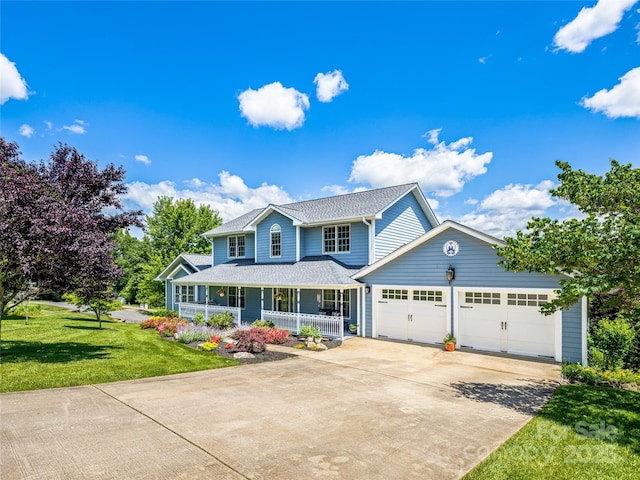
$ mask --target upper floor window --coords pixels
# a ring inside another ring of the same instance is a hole
[[[281,257],[281,227],[277,224],[273,224],[270,230],[270,257]]]
[[[323,253],[348,253],[350,250],[350,225],[342,225],[323,227]]]
[[[246,253],[245,240],[245,235],[235,236],[228,237],[228,257],[231,258],[245,257]]]

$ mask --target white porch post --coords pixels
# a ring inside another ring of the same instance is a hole
[[[264,313],[264,287],[261,287],[261,321],[265,320],[264,319],[263,317]]]
[[[209,286],[207,285],[205,285],[205,320],[206,322],[209,318],[208,312],[209,298]]]
[[[340,289],[339,310],[339,318],[342,320],[344,319],[343,314],[343,306],[344,290]],[[344,320],[340,326],[339,324],[340,334],[340,338],[343,339],[344,337]]]
[[[297,296],[297,309],[296,321],[297,331],[299,334],[300,330],[300,288],[296,288]]]

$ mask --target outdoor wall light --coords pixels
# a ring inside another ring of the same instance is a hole
[[[450,265],[446,272],[446,277],[450,285],[452,282],[455,278],[455,269]]]
[[[367,285],[366,287],[365,285],[365,294],[369,294],[371,291],[371,287]]]

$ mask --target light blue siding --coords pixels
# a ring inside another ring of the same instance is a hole
[[[403,245],[418,237],[432,228],[424,212],[417,201],[414,195],[410,192],[394,204],[382,214],[382,218],[375,221],[375,259],[379,260]]]
[[[341,262],[348,265],[367,265],[368,261],[369,227],[361,222],[350,223],[350,253],[333,253],[329,255]],[[314,256],[318,256],[323,255],[323,226],[318,227],[306,228],[301,229],[301,257]],[[335,225],[344,225],[344,223],[339,223]]]
[[[228,253],[228,237],[218,237],[213,239],[213,265],[218,265],[236,259],[234,258],[229,258]],[[255,242],[253,233],[245,233],[245,256],[241,258],[246,258],[250,259],[255,258]],[[231,235],[235,237],[239,235]]]
[[[579,303],[562,312],[562,360],[568,362],[582,362],[582,357],[581,353],[582,345],[582,305]]]
[[[257,253],[257,263],[263,263],[290,262],[296,262],[296,229],[291,219],[277,212],[273,212],[258,224],[256,233],[258,238]],[[273,224],[278,224],[281,228],[281,256],[276,258],[270,257],[270,240],[271,242],[270,230]]]
[[[546,275],[533,272],[507,272],[497,264],[499,258],[493,248],[487,243],[453,229],[449,229],[378,269],[360,280],[368,285],[423,285],[448,287],[446,271],[450,265],[455,269],[454,287],[489,288],[523,288],[558,289],[561,275]],[[562,355],[565,360],[581,361],[582,338],[581,325],[581,306],[577,305],[563,313],[562,340]],[[371,336],[372,322],[372,310],[373,292],[365,296],[366,308],[366,317],[365,321],[367,332]],[[459,246],[459,253],[453,257],[445,256],[442,249],[445,241],[455,240]]]

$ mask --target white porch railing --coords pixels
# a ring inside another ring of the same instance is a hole
[[[234,318],[233,323],[237,325],[241,325],[241,308],[237,307],[233,307],[214,305],[181,302],[179,304],[179,317],[192,320],[197,313],[202,313],[207,320],[212,314],[220,314],[226,312],[228,312],[232,314]]]
[[[262,320],[271,320],[277,327],[291,331],[296,334],[300,331],[300,327],[306,325],[316,326],[321,334],[330,337],[343,339],[344,331],[343,316],[322,315],[301,313],[262,310]]]

